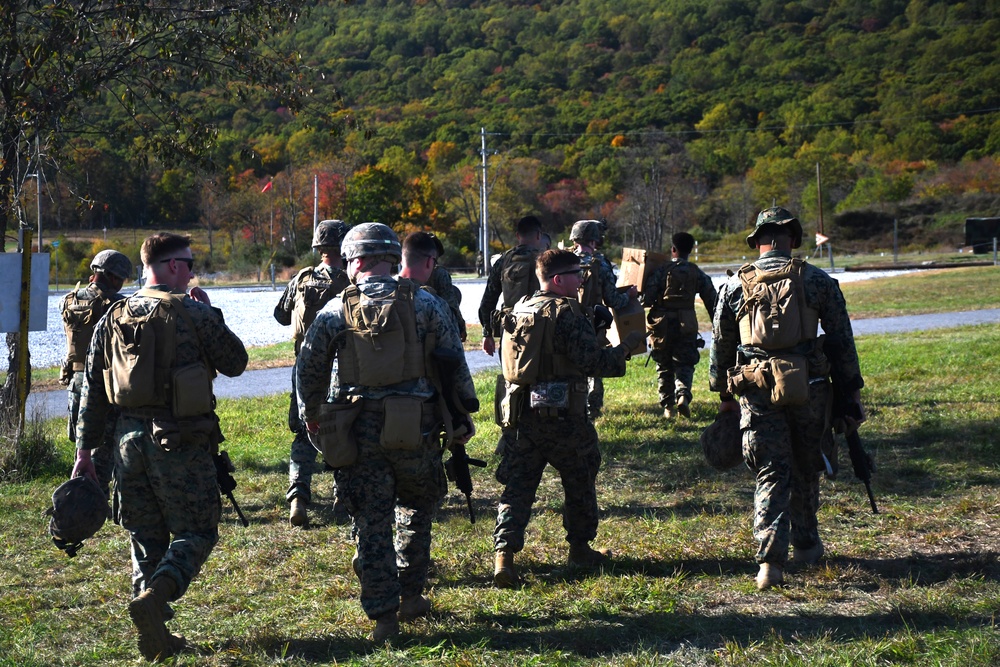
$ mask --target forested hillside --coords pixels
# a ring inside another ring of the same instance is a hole
[[[190,89],[190,103],[217,129],[219,141],[207,166],[170,166],[135,162],[129,145],[113,145],[93,135],[63,137],[69,149],[58,173],[48,174],[48,227],[62,230],[140,225],[208,228],[214,233],[212,253],[252,265],[269,255],[271,240],[288,263],[308,245],[316,186],[320,217],[386,221],[401,231],[423,227],[442,233],[454,264],[470,261],[477,248],[482,129],[487,133],[489,212],[499,243],[511,242],[510,221],[530,211],[541,215],[556,237],[579,217],[607,218],[613,242],[660,248],[673,230],[692,229],[705,240],[748,227],[757,209],[775,202],[799,212],[810,234],[819,215],[817,185],[821,183],[826,232],[836,238],[838,217],[849,212],[852,228],[840,240],[859,247],[899,217],[905,243],[918,248],[961,244],[961,221],[968,215],[1000,215],[1000,5],[996,1],[864,0],[778,2],[771,0],[552,0],[536,2],[449,0],[327,1],[318,4],[274,45],[279,53],[298,52],[312,80],[313,96],[297,114],[273,100],[249,100],[241,107],[221,102],[210,86]],[[117,123],[111,103],[94,114]],[[72,193],[90,198],[84,207]]]

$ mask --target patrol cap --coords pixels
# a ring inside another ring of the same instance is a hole
[[[331,247],[339,249],[343,240],[349,229],[346,223],[340,220],[331,220],[319,221],[312,240],[312,248],[317,248],[323,246]]]
[[[740,426],[740,412],[733,410],[719,413],[714,422],[703,431],[700,437],[700,442],[706,459],[713,468],[723,471],[734,467],[743,461],[742,450],[742,436]]]
[[[103,525],[110,513],[110,508],[107,498],[95,481],[85,476],[80,476],[71,479],[59,486],[52,494],[52,507],[46,512],[50,517],[49,532],[56,546],[66,552],[69,557],[74,557],[85,539],[92,537]]]
[[[792,248],[797,248],[801,245],[802,239],[802,228],[800,222],[786,209],[779,207],[771,207],[760,212],[757,218],[754,231],[747,238],[747,243],[750,248],[756,248],[755,237],[762,227],[769,225],[775,225],[779,226],[788,225],[791,227],[792,235]]]
[[[587,242],[592,241],[601,242],[603,235],[603,226],[600,220],[581,220],[576,222],[571,229],[570,239],[574,242]]]
[[[90,265],[91,271],[108,273],[121,279],[126,280],[130,278],[132,273],[132,264],[128,257],[122,253],[111,249],[105,249],[96,254]]]
[[[397,263],[401,261],[402,253],[400,242],[391,228],[384,224],[375,222],[365,222],[351,228],[344,237],[341,246],[343,256],[348,260],[368,256],[383,255],[394,258]]]

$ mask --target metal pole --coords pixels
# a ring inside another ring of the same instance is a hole
[[[41,197],[41,184],[42,172],[40,160],[39,136],[36,133],[36,164],[35,175],[36,179],[37,213],[38,243],[39,252],[42,252],[43,241],[42,230]]]
[[[817,161],[816,166],[817,194],[818,206],[818,233],[824,236],[823,209],[821,179],[820,165]],[[819,249],[820,251],[820,256],[822,256],[822,244]]]
[[[314,237],[318,226],[319,219],[318,214],[318,175],[314,174],[314,205],[313,228],[313,235]]]
[[[894,264],[898,262],[898,219],[894,218],[894,224],[893,247],[893,260]]]
[[[998,241],[997,237],[993,237],[993,257],[994,265],[998,265]]]
[[[481,190],[481,236],[483,259],[483,275],[488,277],[490,268],[489,245],[489,238],[487,194],[487,160],[486,137],[485,127],[481,127],[481,134],[482,175]]]
[[[28,369],[29,343],[28,339],[30,304],[31,265],[31,254],[32,232],[31,227],[22,227],[21,232],[21,249],[22,259],[20,313],[20,321],[18,343],[18,366],[17,389],[19,424],[18,430],[19,434],[23,433],[25,422],[25,413],[28,390]]]

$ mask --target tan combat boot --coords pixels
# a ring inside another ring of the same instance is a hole
[[[291,502],[289,521],[292,526],[300,527],[308,524],[307,503],[298,497],[294,497]]]
[[[781,585],[783,582],[783,570],[781,566],[773,563],[761,563],[759,569],[756,581],[757,588],[762,591],[772,587]]]
[[[674,409],[668,406],[664,408],[663,413],[664,418],[669,420],[674,418],[675,414]]]
[[[139,634],[138,645],[140,652],[146,660],[153,661],[164,659],[183,649],[185,642],[183,638],[169,633],[164,623],[163,611],[167,603],[177,591],[177,584],[168,577],[162,576],[154,579],[144,591],[130,602],[128,607],[129,615]]]
[[[400,631],[399,620],[396,612],[389,612],[376,619],[376,626],[373,631],[373,641],[377,644],[383,644],[394,636],[399,634]]]
[[[500,550],[495,553],[494,582],[495,586],[502,589],[507,589],[516,587],[520,582],[514,563],[514,553],[508,550]]]
[[[410,621],[428,614],[431,609],[431,603],[427,598],[421,595],[406,597],[401,599],[398,615],[399,620],[404,621]]]
[[[362,569],[359,552],[358,552],[357,547],[352,558],[352,568],[355,574],[360,582],[362,575]]]
[[[585,542],[570,543],[568,559],[569,564],[572,565],[588,567],[599,566],[607,563],[613,555],[610,549],[606,549],[596,550],[590,547],[589,543]]]
[[[688,397],[683,395],[677,399],[676,406],[677,412],[687,418],[691,418],[690,405],[691,399]]]

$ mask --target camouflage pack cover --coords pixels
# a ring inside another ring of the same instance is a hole
[[[713,468],[722,471],[733,468],[743,461],[741,432],[740,427],[740,412],[735,410],[718,413],[714,422],[703,431],[700,437],[700,441],[706,459]]]
[[[103,525],[110,513],[110,508],[107,498],[96,482],[87,477],[79,476],[62,483],[52,494],[52,507],[45,513],[50,516],[49,532],[56,546],[65,551],[69,557],[74,557],[85,539],[92,537]]]

